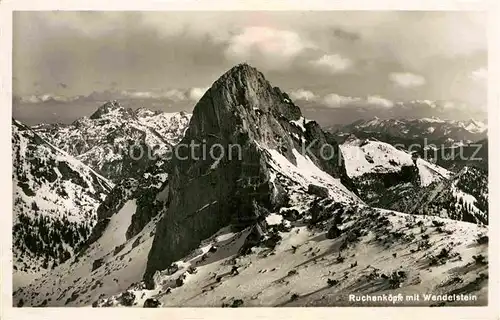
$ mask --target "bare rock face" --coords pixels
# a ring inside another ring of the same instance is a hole
[[[277,88],[273,88],[260,72],[245,63],[231,69],[215,82],[196,105],[189,126],[183,139],[177,147],[177,154],[172,158],[169,191],[169,204],[158,224],[156,234],[148,259],[147,269],[144,278],[150,287],[154,272],[165,269],[174,261],[182,257],[198,246],[201,240],[207,238],[223,227],[232,224],[242,228],[254,225],[262,220],[268,209],[276,208],[284,197],[275,197],[276,192],[270,180],[265,149],[276,149],[291,162],[296,164],[293,149],[302,152],[302,143],[316,139],[324,141],[328,139],[317,125],[304,126],[305,121],[300,110],[287,95]],[[321,156],[312,154],[310,158],[321,168],[336,177],[341,177],[344,170],[338,167],[339,159],[319,160]]]
[[[328,189],[324,187],[312,184],[311,183],[308,187],[308,193],[324,198],[328,197]]]
[[[127,201],[135,199],[136,203],[136,210],[132,217],[126,232],[126,238],[129,239],[136,235],[160,212],[168,198],[168,180],[168,166],[158,162],[148,168],[142,177],[125,179],[114,187],[97,209],[98,222],[94,227],[91,234],[79,253],[82,255],[89,246],[100,238],[106,229],[113,215],[118,214]]]

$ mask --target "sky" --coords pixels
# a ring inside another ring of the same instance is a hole
[[[260,70],[271,83],[289,94],[305,115],[325,125],[345,123],[368,117],[399,118],[437,116],[456,120],[486,117],[487,57],[486,14],[479,12],[331,11],[277,12],[265,11],[205,12],[46,12],[15,12],[13,42],[13,116],[29,124],[44,122],[69,122],[93,112],[104,100],[117,99],[129,108],[145,107],[169,111],[191,110],[204,92],[222,74],[236,64],[246,62]]]

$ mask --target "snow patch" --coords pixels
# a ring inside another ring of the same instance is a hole
[[[323,186],[329,189],[329,193],[336,201],[347,202],[354,200],[357,201],[362,201],[344,186],[339,179],[334,178],[320,169],[306,156],[305,157],[295,149],[291,150],[296,159],[297,165],[292,163],[280,153],[273,149],[264,149],[270,156],[270,166],[278,172],[283,174],[300,185],[302,189],[307,190],[309,184],[314,184]]]
[[[419,173],[421,184],[421,186],[427,186],[434,182],[443,180],[444,179],[451,179],[452,173],[445,169],[436,165],[430,163],[421,159],[417,159],[417,166]]]
[[[274,213],[266,217],[266,221],[268,225],[280,225],[283,220],[283,219],[282,215],[281,215]]]
[[[351,177],[357,177],[367,173],[384,173],[397,172],[401,170],[402,166],[410,166],[414,164],[411,155],[388,144],[376,141],[369,141],[365,143],[360,140],[356,140],[349,143],[341,145],[340,147],[345,163],[347,174]]]
[[[305,123],[307,123],[304,117],[301,117],[297,120],[292,120],[289,122],[296,126],[300,128],[304,133],[306,130],[304,126]]]

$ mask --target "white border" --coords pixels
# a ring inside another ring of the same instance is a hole
[[[500,52],[499,42],[500,38],[499,17],[500,1],[460,0],[427,0],[423,1],[399,0],[351,0],[347,1],[289,0],[222,0],[186,0],[182,1],[166,0],[129,1],[117,0],[74,0],[70,1],[58,0],[4,0],[0,0],[0,118],[2,122],[0,126],[0,150],[3,150],[0,165],[0,180],[3,184],[0,195],[0,202],[3,207],[0,214],[2,269],[1,267],[2,291],[0,306],[2,319],[65,319],[79,317],[83,320],[93,317],[116,317],[121,320],[126,319],[166,318],[171,319],[217,319],[226,318],[252,319],[256,318],[281,320],[312,318],[318,319],[347,318],[394,318],[417,319],[427,318],[454,319],[499,319],[500,303],[498,288],[499,280],[499,265],[498,238],[500,222],[498,215],[500,211],[498,196],[500,196],[499,153],[496,148],[500,130],[496,122],[500,117],[500,79],[499,66]],[[305,308],[254,308],[224,309],[218,308],[110,309],[100,309],[86,308],[83,313],[75,313],[75,308],[12,308],[12,260],[11,245],[12,219],[11,148],[12,86],[12,12],[18,10],[87,10],[160,11],[164,10],[195,11],[262,10],[374,10],[455,11],[488,11],[489,63],[488,109],[489,129],[490,196],[489,289],[489,307],[443,307],[437,308],[415,307],[387,307],[375,308],[365,307]]]

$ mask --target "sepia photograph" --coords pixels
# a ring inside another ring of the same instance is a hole
[[[12,16],[12,108],[11,133],[12,159],[12,308],[41,307],[145,308],[198,307],[230,308],[265,307],[483,307],[493,303],[489,297],[488,36],[487,11],[211,11],[13,11]]]

